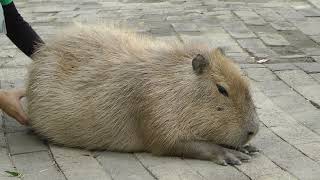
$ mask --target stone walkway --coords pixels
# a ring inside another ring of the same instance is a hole
[[[219,46],[225,48],[227,55],[239,62],[244,71],[250,78],[253,85],[254,98],[261,121],[261,130],[252,143],[263,151],[251,161],[240,166],[219,166],[211,162],[176,158],[155,157],[145,153],[127,154],[108,152],[91,152],[54,146],[44,143],[26,129],[4,114],[0,117],[0,180],[19,178],[9,177],[4,171],[15,171],[22,174],[21,179],[30,180],[83,180],[113,180],[184,179],[202,179],[213,180],[228,179],[291,180],[295,179],[320,180],[320,0],[156,0],[16,0],[16,4],[21,13],[45,40],[62,27],[75,20],[90,23],[100,21],[125,23],[141,32],[147,33],[166,40],[178,39],[184,42],[193,39],[208,43],[214,47]],[[25,66],[31,61],[20,52],[3,34],[0,38],[0,72],[1,88],[23,87],[26,70]],[[269,60],[262,65],[256,62]]]

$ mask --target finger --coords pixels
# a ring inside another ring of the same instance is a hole
[[[26,92],[25,89],[18,89],[14,90],[15,97],[16,96],[20,99],[25,96]]]

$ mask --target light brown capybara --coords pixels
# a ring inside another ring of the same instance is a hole
[[[27,88],[28,110],[32,128],[38,133],[54,143],[72,147],[127,152],[147,151],[157,155],[169,155],[208,160],[224,165],[231,164],[238,164],[250,158],[245,152],[257,150],[251,146],[244,146],[258,131],[258,120],[255,108],[250,94],[248,82],[241,76],[240,69],[218,49],[211,49],[204,45],[195,45],[190,43],[164,42],[131,32],[102,25],[90,26],[78,25],[66,29],[44,45],[36,52],[29,70]]]

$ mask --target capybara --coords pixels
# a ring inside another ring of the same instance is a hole
[[[156,155],[180,156],[199,159],[210,160],[222,165],[233,164],[241,164],[242,159],[247,161],[250,157],[240,149],[256,149],[245,145],[258,131],[258,119],[249,89],[249,85],[246,79],[241,75],[240,70],[232,61],[226,57],[220,48],[211,48],[203,44],[171,42],[165,42],[124,29],[102,25],[75,25],[64,30],[39,48],[33,57],[34,60],[29,69],[27,88],[28,112],[32,128],[39,134],[54,143],[71,147],[77,147],[93,150],[106,150],[124,152],[138,152],[142,151],[151,152]]]

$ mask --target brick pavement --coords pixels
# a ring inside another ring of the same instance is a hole
[[[136,29],[136,31],[149,34],[164,40],[176,39],[182,41],[196,40],[207,43],[214,47],[223,47],[228,55],[241,65],[244,72],[251,80],[254,99],[261,122],[261,131],[252,143],[263,151],[249,163],[245,163],[240,166],[223,167],[207,161],[164,157],[156,157],[146,153],[128,154],[109,152],[92,152],[53,146],[42,141],[32,133],[30,129],[21,126],[4,114],[0,114],[0,179],[20,179],[10,178],[4,173],[5,169],[22,173],[21,179],[40,180],[44,179],[71,180],[88,179],[92,180],[101,179],[205,179],[264,179],[292,179],[315,180],[320,179],[320,54],[320,0],[151,0],[72,0],[68,1],[56,0],[16,0],[16,5],[25,18],[45,40],[64,26],[76,21],[91,23],[102,21],[119,23]],[[5,89],[23,86],[27,64],[32,61],[24,56],[3,34],[0,38],[0,87]],[[268,59],[268,63],[260,64],[256,63],[262,59]]]

